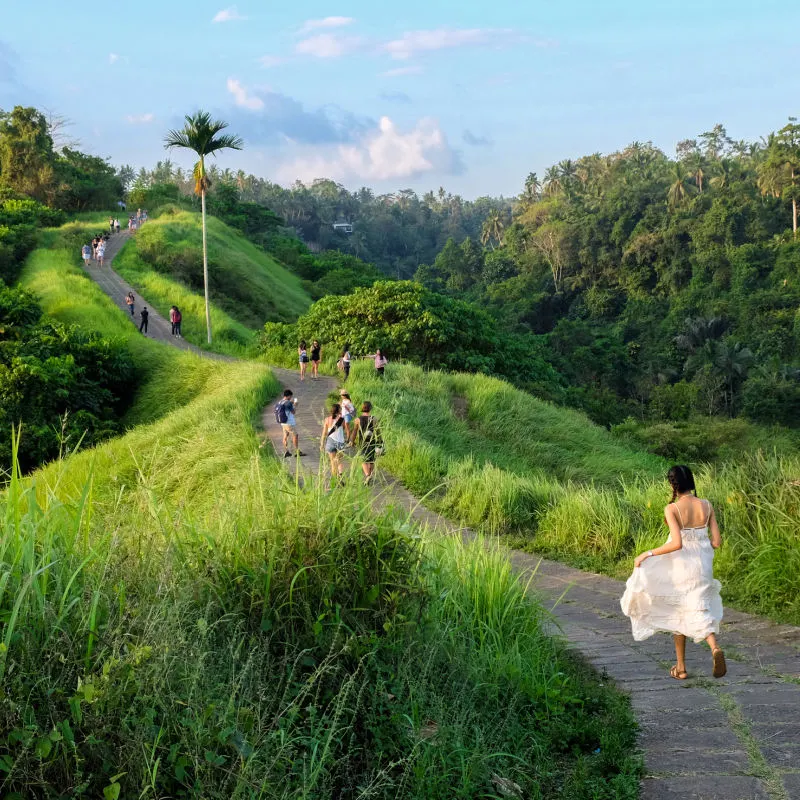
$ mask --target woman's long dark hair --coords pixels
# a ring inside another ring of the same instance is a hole
[[[300,349],[304,350],[307,349],[306,341],[305,340],[301,340],[299,344]]]
[[[675,501],[679,494],[683,494],[689,491],[696,492],[694,476],[690,468],[684,465],[675,465],[670,468],[667,475],[667,479],[673,491],[671,503]]]
[[[336,417],[341,416],[341,405],[338,403],[333,403],[331,407],[331,417],[335,419]]]

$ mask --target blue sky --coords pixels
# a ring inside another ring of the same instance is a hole
[[[285,183],[330,176],[353,188],[368,184],[381,191],[409,187],[422,191],[442,185],[467,197],[518,193],[529,170],[539,171],[563,158],[618,149],[633,140],[651,141],[672,154],[676,142],[723,123],[734,138],[757,139],[798,113],[793,66],[800,52],[795,40],[800,8],[778,0],[651,0],[642,3],[629,0],[497,0],[493,2],[409,0],[400,3],[324,0],[289,3],[276,0],[168,0],[113,4],[85,0],[0,0],[0,107],[35,105],[68,116],[82,148],[120,164],[151,165],[166,156],[161,144],[166,129],[180,125],[182,115],[202,107],[227,120],[247,142],[243,153],[222,155],[221,164]]]

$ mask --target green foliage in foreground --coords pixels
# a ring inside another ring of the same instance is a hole
[[[1,501],[3,582],[0,603],[1,766],[6,791],[54,796],[70,787],[70,797],[165,796],[195,798],[440,798],[490,796],[516,784],[525,797],[636,798],[638,771],[630,713],[623,699],[598,685],[541,631],[542,610],[528,597],[505,559],[480,546],[422,538],[401,518],[373,517],[367,498],[354,486],[328,496],[318,486],[300,492],[275,462],[259,456],[252,420],[278,388],[265,369],[249,364],[216,365],[219,381],[198,400],[125,437],[51,466],[28,483],[16,478]]]
[[[667,462],[637,450],[588,421],[583,415],[546,404],[493,378],[425,372],[409,366],[389,365],[386,381],[377,380],[367,365],[356,365],[349,386],[354,401],[372,400],[389,444],[384,465],[419,496],[428,493],[426,501],[452,518],[479,530],[508,535],[515,545],[621,578],[630,573],[634,555],[666,540],[663,511],[670,495],[665,479]],[[756,452],[730,463],[697,467],[699,493],[715,503],[725,542],[716,557],[715,571],[722,582],[725,601],[776,618],[800,622],[800,456]]]
[[[298,278],[237,232],[214,217],[208,217],[209,274],[211,298],[215,306],[241,325],[227,325],[226,338],[246,345],[251,337],[246,328],[259,328],[267,320],[287,322],[293,321],[308,308],[310,301]],[[200,215],[167,206],[158,218],[152,219],[135,234],[135,244],[127,246],[115,262],[116,269],[159,309],[178,303],[184,313],[184,328],[190,333],[194,319],[194,310],[188,302],[186,289],[202,297],[203,283]],[[173,293],[178,284],[185,287],[182,307]],[[215,337],[223,334],[225,330],[214,329]]]

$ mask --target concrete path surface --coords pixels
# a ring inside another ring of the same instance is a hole
[[[644,753],[647,775],[642,784],[642,800],[800,800],[800,628],[776,624],[760,617],[726,609],[720,640],[728,659],[728,675],[719,681],[711,679],[711,657],[706,645],[688,645],[687,659],[690,679],[679,683],[668,676],[669,666],[675,662],[671,638],[659,635],[639,644],[632,640],[629,623],[618,606],[624,585],[619,581],[512,550],[508,554],[523,580],[534,573],[533,588],[552,609],[554,618],[569,644],[630,695],[640,726],[640,745]],[[310,479],[319,475],[320,466],[319,441],[328,395],[339,388],[338,380],[328,377],[300,382],[298,372],[274,368],[274,372],[285,388],[291,388],[299,401],[297,416],[300,445],[307,457],[283,459],[287,467]],[[426,508],[397,481],[379,470],[373,490],[377,507],[393,505],[405,509],[431,528],[468,537],[474,535]],[[87,272],[127,314],[124,298],[130,288],[110,267],[92,267]],[[170,335],[170,323],[151,311],[150,337],[213,358],[219,358]],[[272,409],[277,398],[263,412],[263,428],[279,457],[283,456],[280,426],[275,423]],[[127,237],[119,233],[110,244],[106,261],[110,262]]]

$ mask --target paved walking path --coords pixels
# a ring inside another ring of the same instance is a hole
[[[508,554],[523,580],[535,572],[534,588],[549,606],[570,647],[582,654],[601,674],[607,674],[622,689],[630,693],[640,726],[640,745],[644,753],[647,774],[642,786],[642,800],[800,800],[800,628],[778,625],[760,617],[727,609],[720,638],[728,659],[728,677],[713,681],[708,647],[689,644],[686,664],[692,678],[679,683],[666,674],[675,657],[670,637],[659,635],[639,644],[632,641],[629,623],[619,610],[622,582],[512,550]],[[300,381],[297,371],[272,369],[284,386],[293,390],[299,401],[297,417],[300,446],[308,456],[283,460],[307,479],[320,474],[319,441],[328,395],[339,387],[335,378]],[[394,479],[380,472],[374,488],[376,506],[397,506],[433,528],[467,537],[474,535],[426,508]],[[124,297],[130,287],[108,267],[86,270],[125,312]],[[151,318],[151,337],[210,357],[216,357],[170,335],[170,325],[153,311]],[[263,424],[267,438],[282,457],[281,432],[271,411],[277,398],[264,409]],[[107,250],[109,263],[126,239],[119,233]]]
[[[147,337],[161,341],[179,349],[190,351],[211,359],[227,361],[233,360],[229,357],[202,350],[184,339],[171,334],[171,323],[143,300],[136,291],[112,267],[113,260],[132,234],[126,229],[110,237],[105,252],[104,266],[100,268],[95,261],[90,262],[90,267],[83,267],[87,273],[125,314],[127,319],[138,329],[140,324],[140,311],[146,304],[149,312],[148,328]],[[135,316],[131,317],[124,299],[131,290],[136,297]]]

